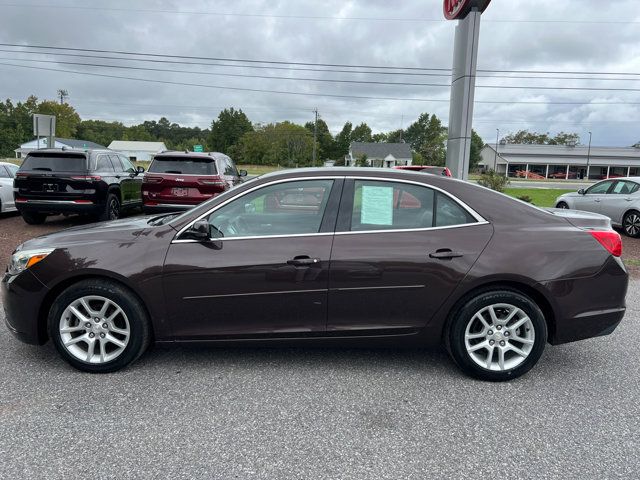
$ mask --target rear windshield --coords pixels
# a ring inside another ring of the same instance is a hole
[[[80,172],[87,170],[87,164],[86,157],[82,155],[28,155],[20,167],[20,171],[25,171]]]
[[[419,171],[437,175],[442,175],[444,171],[444,169],[440,167],[428,167],[421,170]]]
[[[152,173],[182,174],[185,175],[216,175],[217,171],[214,160],[206,157],[177,157],[164,156],[160,157],[156,157],[151,164],[148,171]]]

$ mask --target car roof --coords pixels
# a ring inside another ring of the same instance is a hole
[[[90,155],[99,153],[114,154],[118,154],[118,152],[112,150],[106,149],[82,149],[60,148],[53,148],[51,149],[40,149],[34,150],[28,153],[27,156],[33,154],[57,154],[61,153],[70,154],[90,154]]]
[[[212,158],[216,159],[222,157],[228,158],[228,156],[222,153],[218,152],[200,152],[178,151],[164,151],[155,155],[154,158],[166,156],[175,157],[181,157],[186,159],[191,158]]]

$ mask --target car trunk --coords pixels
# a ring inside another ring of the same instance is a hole
[[[15,184],[18,198],[48,200],[72,200],[83,198],[88,194],[96,193],[94,182],[100,178],[89,175],[86,155],[82,153],[68,153],[40,154],[36,153],[28,155],[16,175]]]
[[[218,174],[214,160],[210,157],[191,157],[187,158],[181,157],[159,156],[154,159],[144,180],[144,190],[145,204],[149,205],[166,203],[177,204],[197,204],[225,190],[227,184]]]
[[[568,222],[574,226],[583,229],[606,230],[611,230],[612,227],[610,218],[600,214],[576,210],[562,209],[548,208],[547,211],[558,217],[564,218]]]

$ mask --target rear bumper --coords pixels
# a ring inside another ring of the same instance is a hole
[[[47,339],[46,331],[44,325],[39,325],[39,310],[48,290],[29,270],[14,276],[6,274],[0,283],[0,297],[4,310],[5,324],[10,332],[21,341],[28,344],[39,345],[45,343]]]
[[[101,212],[105,209],[105,205],[93,203],[77,203],[71,200],[55,200],[27,199],[16,203],[17,210],[21,212],[28,212],[54,214],[72,213],[83,214],[95,214]]]
[[[193,208],[197,206],[197,204],[188,204],[190,205],[182,204],[158,203],[154,205],[143,204],[143,209],[144,213],[149,214],[161,213],[170,212],[180,212],[188,210]]]
[[[621,260],[610,256],[602,269],[594,276],[585,278],[551,281],[543,284],[557,303],[555,324],[550,325],[549,342],[554,345],[561,344],[611,334],[623,319],[626,309],[625,300],[628,284],[628,274]]]

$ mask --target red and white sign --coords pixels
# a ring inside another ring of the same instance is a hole
[[[444,0],[443,10],[445,18],[449,20],[456,20],[465,18],[471,9],[475,6],[482,12],[488,7],[490,0]]]

